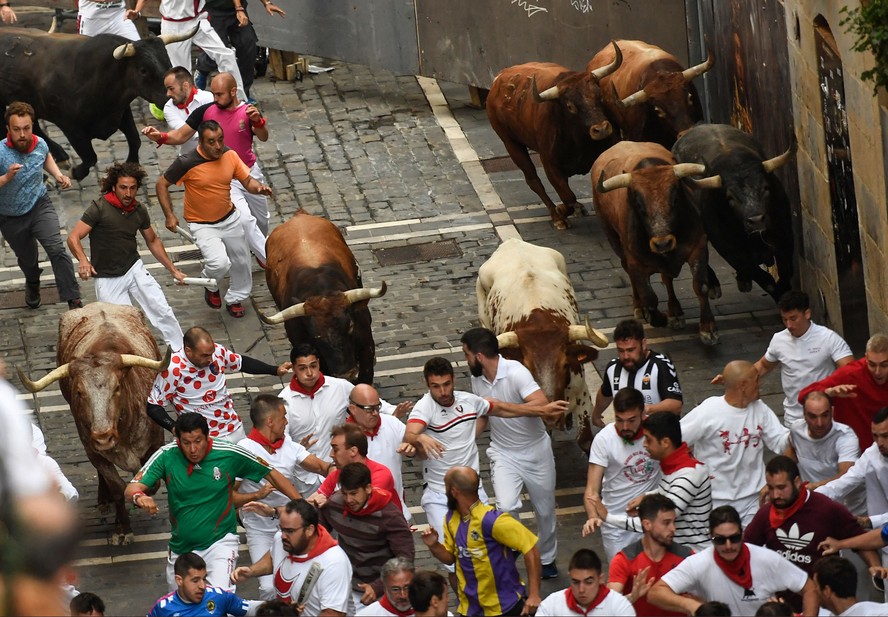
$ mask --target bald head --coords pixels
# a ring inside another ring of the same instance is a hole
[[[460,493],[467,495],[478,495],[480,479],[478,474],[473,468],[458,466],[450,469],[445,475],[445,485],[448,491],[453,489]]]
[[[214,102],[219,108],[226,109],[231,109],[236,107],[239,103],[237,96],[237,83],[231,73],[226,72],[222,72],[217,74],[211,83],[210,88],[214,98]]]
[[[380,398],[378,393],[373,386],[366,384],[358,384],[353,389],[350,396],[351,401],[360,405],[375,405],[380,403]]]
[[[728,363],[723,371],[724,381],[726,389],[736,388],[741,382],[749,377],[751,371],[754,372],[755,368],[753,364],[747,361],[737,360]]]
[[[228,90],[232,89],[237,87],[236,80],[230,72],[219,72],[212,81],[212,85],[217,85],[221,88]]]
[[[723,372],[725,388],[725,400],[733,406],[743,408],[759,398],[759,377],[758,372],[753,364],[747,361],[737,360],[727,364]]]

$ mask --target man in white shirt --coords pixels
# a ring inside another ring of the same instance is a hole
[[[254,399],[250,408],[250,417],[253,427],[250,433],[237,444],[259,457],[279,472],[292,483],[297,468],[324,475],[328,474],[333,465],[322,461],[310,453],[300,444],[293,441],[286,432],[287,414],[284,401],[275,395],[261,394]],[[271,549],[278,526],[275,521],[252,512],[244,511],[240,516],[246,533],[251,560],[257,562]],[[236,486],[235,507],[250,501],[260,501],[274,507],[284,505],[290,500],[268,483],[242,479]],[[272,576],[267,575],[259,577],[259,597],[263,600],[273,599],[275,595]]]
[[[111,34],[121,36],[131,41],[137,41],[141,38],[133,21],[127,19],[126,1],[121,0],[79,0],[76,4],[78,12],[77,16],[78,34],[92,37],[102,34]]]
[[[636,616],[635,609],[625,596],[606,587],[602,571],[601,560],[595,552],[589,549],[579,549],[572,557],[569,564],[570,587],[553,592],[540,605],[536,613],[538,617],[554,617],[580,615],[585,617],[595,615],[622,616]]]
[[[632,388],[622,388],[614,398],[615,421],[600,431],[591,445],[584,502],[588,518],[582,532],[583,537],[592,533],[600,526],[600,521],[607,517],[607,512],[624,513],[629,502],[637,496],[656,490],[660,476],[660,467],[643,446],[642,420],[645,403],[641,392]],[[640,533],[605,525],[601,530],[607,561],[612,561],[617,552],[627,545],[642,538]]]
[[[790,424],[790,442],[785,454],[797,462],[803,480],[808,483],[807,488],[813,490],[845,474],[861,456],[858,439],[852,428],[845,424],[834,421],[833,416],[832,403],[828,395],[821,391],[813,391],[805,397],[803,407],[803,418]],[[852,512],[858,515],[865,514],[865,492],[862,487],[850,495],[844,502]]]
[[[543,579],[557,578],[558,574],[556,562],[557,553],[555,484],[556,480],[555,465],[550,438],[540,417],[506,418],[491,417],[489,421],[491,445],[487,452],[491,467],[491,478],[499,510],[510,513],[517,520],[521,505],[521,494],[526,487],[536,518]],[[468,330],[461,338],[462,347],[471,375],[472,390],[475,395],[513,404],[545,405],[549,401],[527,368],[519,362],[503,358],[499,353],[498,342],[494,332],[481,327]],[[483,418],[477,422],[481,429],[488,422]]]
[[[815,564],[813,577],[822,607],[839,617],[846,616],[881,616],[888,615],[888,604],[881,602],[858,601],[856,596],[857,584],[857,573],[853,564],[846,559],[835,555],[822,558]]]
[[[742,525],[738,512],[730,506],[723,506],[713,510],[710,516],[710,530],[713,546],[688,557],[661,578],[648,592],[648,600],[654,605],[666,610],[692,615],[705,600],[718,600],[725,603],[734,615],[752,615],[777,592],[787,590],[802,594],[804,615],[812,617],[818,614],[819,603],[814,584],[805,572],[769,549],[742,542]]]
[[[749,524],[759,507],[759,493],[765,486],[764,445],[776,453],[783,453],[789,441],[789,430],[784,427],[771,409],[759,399],[759,374],[753,364],[745,361],[731,361],[724,370],[725,395],[720,397],[710,397],[682,418],[681,426],[684,439],[693,450],[695,457],[710,467],[713,508],[730,504],[737,509],[744,524]]]
[[[345,422],[348,414],[349,398],[354,387],[350,381],[321,374],[318,351],[310,344],[305,343],[295,346],[291,351],[290,356],[294,374],[289,385],[278,394],[286,403],[288,415],[288,431],[293,441],[299,442],[307,438],[311,440],[307,447],[310,452],[325,462],[332,462],[330,435],[332,428]],[[302,495],[313,495],[321,484],[321,478],[316,474],[297,469],[295,485]],[[381,413],[400,415],[412,408],[412,402],[403,402],[397,406],[381,401]]]
[[[357,612],[358,617],[411,617],[415,614],[410,604],[409,591],[414,577],[415,569],[413,562],[405,557],[394,557],[385,563],[379,573],[384,585],[384,594],[376,601],[361,609]]]
[[[754,365],[761,379],[780,364],[782,388],[785,394],[783,423],[788,427],[802,418],[802,407],[797,399],[801,389],[832,374],[835,369],[850,363],[854,359],[849,346],[838,334],[827,328],[812,322],[809,298],[806,293],[799,291],[788,291],[777,301],[781,319],[786,328],[773,336],[765,353]],[[719,383],[719,375],[712,382]]]
[[[186,124],[186,120],[192,112],[203,105],[215,102],[212,92],[198,89],[194,86],[192,74],[185,67],[177,66],[167,71],[164,75],[164,84],[168,100],[163,108],[164,118],[170,130],[174,131]],[[196,131],[188,141],[178,146],[178,154],[186,154],[195,149],[198,143],[198,137]]]
[[[559,415],[568,410],[567,401],[557,401],[541,407],[526,405],[512,405],[486,400],[469,393],[455,390],[452,364],[446,358],[436,357],[426,362],[423,373],[429,391],[416,403],[408,419],[404,438],[406,443],[413,445],[424,458],[423,475],[425,486],[421,501],[429,525],[435,529],[439,537],[444,537],[443,527],[448,508],[444,477],[449,469],[456,466],[470,467],[480,474],[479,454],[475,440],[477,419],[486,415],[505,417]],[[479,487],[480,500],[486,504],[488,499],[482,483]]]
[[[308,615],[343,616],[356,614],[351,592],[352,566],[345,552],[319,522],[318,513],[306,500],[289,501],[284,507],[277,508],[275,516],[279,516],[280,529],[277,533],[271,550],[250,566],[237,567],[230,578],[235,583],[251,577],[273,574],[276,596],[301,607],[301,614]],[[243,509],[249,511],[249,505]]]

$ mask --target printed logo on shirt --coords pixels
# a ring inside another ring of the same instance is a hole
[[[651,387],[651,380],[650,373],[645,373],[642,380],[642,389],[645,390],[649,390]]]
[[[298,572],[294,575],[292,579],[287,579],[283,573],[284,567],[279,567],[274,575],[274,586],[278,598],[283,600],[290,601],[291,599],[291,593],[294,588],[296,583],[300,576]]]
[[[622,473],[626,480],[634,484],[644,483],[650,480],[653,470],[653,464],[649,456],[646,451],[642,450],[631,453],[624,461]]]
[[[797,523],[794,523],[787,532],[780,528],[776,528],[776,535],[781,544],[783,544],[788,549],[775,551],[789,561],[794,563],[807,564],[811,564],[811,556],[797,552],[803,550],[810,544],[814,537],[814,532],[810,532],[801,534]]]
[[[216,607],[215,603],[212,599],[207,602],[207,609],[208,613],[213,613]]]
[[[724,452],[730,455],[732,452],[732,446],[742,446],[745,450],[751,446],[757,449],[761,444],[763,437],[763,426],[757,425],[753,433],[745,426],[742,432],[732,436],[731,431],[725,430],[719,431],[719,436],[722,440]]]
[[[480,540],[480,534],[476,531],[478,530],[474,530],[471,532],[471,536],[473,540],[478,541]]]
[[[219,468],[218,467],[214,467],[213,472],[214,481],[215,480],[217,481],[221,479],[221,472]]]
[[[203,395],[202,400],[206,403],[211,403],[215,401],[217,394],[216,390],[209,390]]]
[[[753,587],[749,589],[744,589],[744,594],[741,601],[747,602],[745,601],[754,602],[760,601]]]

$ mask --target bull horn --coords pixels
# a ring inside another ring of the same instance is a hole
[[[155,360],[139,355],[125,354],[121,354],[121,367],[142,367],[150,369],[156,372],[161,372],[167,368],[171,360],[172,350],[168,345],[164,358],[159,360]]]
[[[536,77],[535,74],[532,78],[532,93],[533,97],[536,102],[544,102],[558,99],[560,95],[558,86],[553,86],[540,93],[537,84]]]
[[[650,96],[642,89],[630,95],[624,99],[621,99],[617,106],[624,107],[628,107],[646,102]]]
[[[42,378],[35,382],[29,379],[17,365],[16,369],[19,377],[24,387],[29,391],[33,393],[39,392],[58,380],[67,378],[69,374],[69,363],[66,363],[53,370]]]
[[[673,171],[676,178],[679,179],[694,175],[703,175],[706,171],[706,166],[701,164],[687,163],[681,163],[673,166]]]
[[[599,176],[597,188],[599,193],[606,193],[621,188],[627,188],[631,185],[632,177],[632,173],[624,173],[617,175],[605,180],[605,173],[603,170]]]
[[[158,37],[164,45],[167,45],[188,40],[194,37],[200,27],[198,26],[187,32],[176,34],[162,34]]]
[[[131,57],[136,55],[136,49],[133,43],[128,43],[119,46],[115,48],[112,54],[114,59],[120,60],[126,57]]]
[[[710,70],[713,66],[714,60],[711,50],[709,50],[705,61],[699,64],[682,71],[682,75],[686,82],[688,82]]]
[[[622,52],[614,40],[612,40],[611,43],[615,52],[615,59],[609,64],[591,71],[591,76],[596,79],[599,80],[610,75],[618,69],[622,63],[623,59]]]
[[[763,168],[766,173],[771,173],[786,164],[793,152],[794,148],[794,143],[782,154],[776,157],[763,161],[762,164]]]
[[[569,326],[569,340],[573,342],[581,340],[587,340],[593,343],[596,347],[603,348],[607,347],[609,343],[608,339],[603,333],[596,329],[591,327],[588,316],[585,316],[584,325],[573,325]]]
[[[722,187],[722,180],[720,175],[716,175],[705,178],[699,180],[691,178],[690,180],[697,188],[704,189],[718,189]]]
[[[387,285],[384,280],[380,288],[367,288],[353,289],[345,292],[345,297],[349,304],[354,304],[354,303],[384,296],[387,291]]]
[[[497,340],[499,349],[510,348],[516,348],[519,346],[518,335],[513,331],[509,331],[500,334],[497,336]]]
[[[51,24],[47,32],[49,34],[55,33],[57,30],[58,21],[57,23],[57,17],[54,15],[52,19]]]
[[[279,324],[292,318],[302,317],[306,314],[304,306],[304,302],[290,306],[275,314],[271,315],[267,315],[261,311],[256,303],[255,299],[251,297],[254,308],[262,321],[267,324]]]

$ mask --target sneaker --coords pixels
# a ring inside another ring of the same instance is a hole
[[[558,573],[557,564],[554,562],[542,565],[542,570],[541,579],[553,579],[558,577]]]
[[[205,301],[207,305],[214,309],[220,309],[222,303],[220,293],[219,291],[210,291],[205,288]]]
[[[226,307],[227,312],[233,317],[236,318],[241,318],[245,316],[245,312],[244,308],[242,304],[238,302],[239,303],[227,304]]]
[[[165,116],[162,108],[159,107],[152,103],[149,103],[149,110],[153,117],[160,121],[165,121]]]
[[[75,298],[67,302],[69,309],[70,310],[83,308],[83,304],[81,298]]]
[[[196,71],[194,77],[194,86],[201,90],[205,90],[207,85],[207,80],[208,74],[202,71]]]
[[[35,309],[39,307],[41,303],[40,288],[40,281],[35,282],[26,282],[25,299],[26,305],[31,309]]]

